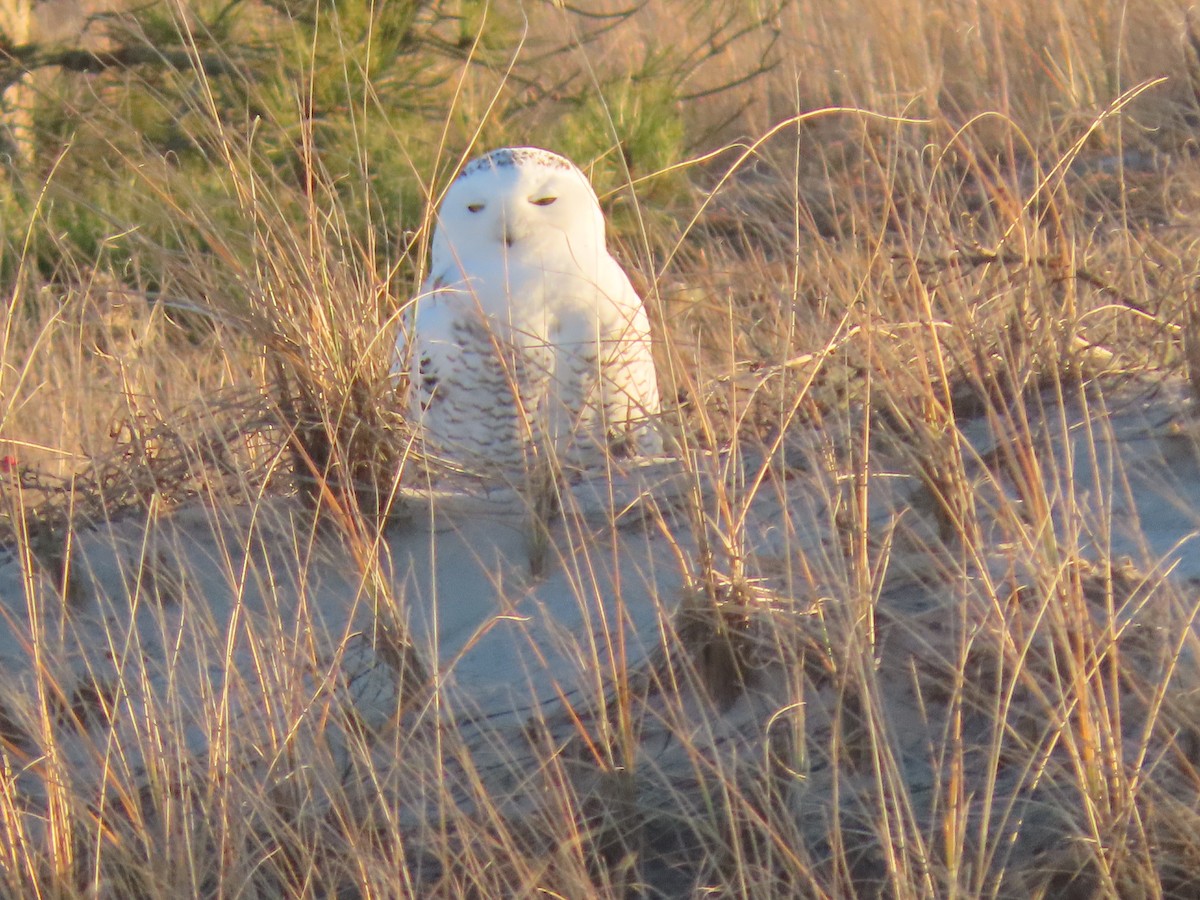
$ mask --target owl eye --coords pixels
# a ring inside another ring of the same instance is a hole
[[[530,200],[531,204],[538,206],[548,206],[554,203],[558,198],[555,196],[548,196]]]
[[[472,204],[468,204],[467,208],[469,212],[473,213],[477,213],[484,209],[485,205],[484,203],[474,203]]]

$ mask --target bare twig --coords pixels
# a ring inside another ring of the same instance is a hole
[[[976,248],[968,251],[958,250],[939,256],[918,258],[915,262],[918,268],[925,271],[941,271],[957,266],[979,267],[995,264],[1013,265],[1048,270],[1062,280],[1072,279],[1082,282],[1111,297],[1122,305],[1150,318],[1155,316],[1142,303],[1122,291],[1110,282],[1083,266],[1064,266],[1061,258],[1054,256],[1026,256],[1015,252],[982,248]]]

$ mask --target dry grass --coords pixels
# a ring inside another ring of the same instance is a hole
[[[746,31],[675,0],[650,0],[624,23],[544,61],[557,34],[589,35],[595,21],[536,5],[513,67],[441,59],[452,78],[429,98],[447,125],[428,159],[392,124],[414,195],[434,202],[469,143],[537,143],[579,90],[592,93],[614,138],[631,136],[624,157],[585,127],[547,131],[594,155],[620,254],[645,290],[691,489],[658,498],[640,524],[601,522],[570,506],[544,537],[547,575],[532,579],[517,550],[492,574],[499,609],[561,582],[581,609],[626,593],[660,629],[642,656],[609,619],[599,634],[556,633],[528,652],[558,653],[592,680],[515,721],[489,721],[443,681],[456,669],[414,623],[424,598],[403,573],[420,479],[389,373],[391,344],[425,260],[429,211],[403,237],[378,224],[376,205],[349,190],[388,141],[362,144],[358,170],[329,169],[311,130],[292,132],[305,178],[281,175],[264,132],[289,123],[223,121],[201,88],[181,111],[226,201],[188,170],[113,137],[104,177],[146,201],[87,256],[59,228],[70,152],[4,226],[17,266],[0,320],[0,453],[18,457],[18,471],[0,475],[7,680],[0,694],[0,882],[12,896],[498,896],[997,897],[1194,896],[1200,876],[1195,582],[1170,573],[1194,529],[1195,457],[1186,386],[1196,386],[1196,43],[1180,6],[1159,4],[788,3]],[[612,80],[624,69],[642,71],[674,29],[717,34],[668,99],[685,132],[662,131],[682,159],[652,160],[658,83]],[[438,535],[442,554],[484,558],[469,516]],[[558,94],[539,95],[526,76],[555,63],[565,74]],[[110,108],[79,133],[103,134],[124,112]],[[1169,553],[1154,542],[1169,525],[1183,549]],[[87,103],[104,105],[107,87],[97,78]]]

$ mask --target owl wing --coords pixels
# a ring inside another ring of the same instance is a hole
[[[454,314],[452,300],[452,289],[448,287],[448,272],[432,273],[424,283],[416,300],[411,343],[408,349],[408,360],[410,384],[410,409],[417,418],[434,402],[441,373],[447,369],[456,350],[452,342]]]
[[[579,326],[565,328],[559,342],[558,378],[563,406],[578,413],[572,429],[577,436],[590,433],[597,444],[618,455],[661,454],[664,445],[655,419],[661,408],[648,318],[641,300],[623,270],[610,256],[589,285],[589,315],[578,320]]]
[[[623,270],[614,259],[602,286],[603,293],[611,300],[614,316],[607,328],[601,331],[600,376],[600,394],[608,426],[608,436],[611,447],[629,452],[655,455],[663,452],[663,443],[656,419],[662,410],[652,350],[652,338],[649,321],[644,305]]]

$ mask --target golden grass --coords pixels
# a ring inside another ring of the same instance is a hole
[[[1156,396],[1163,419],[1188,409],[1180,383],[1195,382],[1196,199],[1194,46],[1180,4],[791,2],[747,32],[682,0],[649,0],[621,26],[552,60],[607,95],[613,136],[640,126],[637,89],[613,87],[612,73],[642,67],[668,34],[712,30],[712,51],[677,89],[692,154],[662,173],[597,151],[619,253],[641,280],[657,333],[663,393],[678,400],[677,430],[689,454],[692,494],[647,516],[645,545],[666,535],[657,652],[630,669],[616,629],[605,641],[560,634],[561,649],[597,673],[590,694],[546,705],[512,728],[478,722],[430,677],[438,662],[408,631],[417,598],[398,583],[382,523],[415,470],[388,370],[391,343],[422,268],[429,223],[388,245],[340,186],[363,172],[329,172],[304,131],[305,190],[266,164],[252,128],[215,119],[202,93],[185,112],[229,196],[219,208],[179,168],[114,139],[110,172],[149,197],[178,240],[156,243],[147,222],[113,222],[111,243],[85,259],[53,227],[54,184],[4,231],[59,250],[51,273],[25,252],[0,322],[0,449],[22,465],[0,481],[11,633],[25,639],[0,698],[0,881],[12,896],[626,896],[1193,896],[1198,880],[1195,586],[1170,576],[1168,558],[1127,538],[1158,525],[1143,497],[1157,484],[1185,540],[1192,426],[1130,433],[1129,410]],[[521,58],[595,23],[539,5],[512,68],[446,62],[445,141],[428,172],[413,162],[414,193],[434,201],[469,140],[537,143],[537,127],[563,116],[563,96],[530,101]],[[584,606],[631,537],[625,524],[597,527],[569,510],[550,539],[550,573],[567,571]],[[344,595],[353,614],[332,624],[321,601]],[[110,249],[129,236],[133,263],[112,272]],[[80,674],[80,639],[109,655]],[[497,575],[499,597],[516,597],[516,571]],[[197,753],[189,728],[200,722],[209,743]],[[166,646],[174,668],[145,664]],[[152,292],[129,273],[155,271]]]

